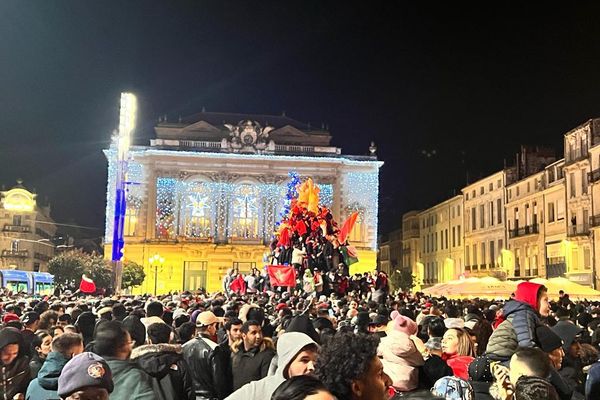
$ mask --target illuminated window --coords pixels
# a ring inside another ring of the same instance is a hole
[[[136,231],[139,214],[139,210],[137,207],[128,205],[125,216],[124,225],[124,230],[123,232],[124,236],[136,236]]]
[[[257,188],[249,184],[241,184],[233,191],[231,204],[232,210],[232,229],[231,236],[242,238],[258,238],[259,234],[259,220],[258,216],[259,212],[259,197]]]
[[[193,185],[185,194],[182,200],[182,225],[181,230],[186,237],[193,238],[208,238],[212,236],[212,210],[210,198],[210,193],[208,189],[204,184],[199,183]]]

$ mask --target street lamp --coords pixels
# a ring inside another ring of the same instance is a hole
[[[115,187],[115,200],[112,251],[112,260],[114,263],[114,289],[116,293],[120,293],[122,277],[122,264],[124,241],[124,225],[126,209],[126,197],[125,190],[128,158],[129,156],[130,136],[135,127],[135,121],[137,109],[137,101],[136,96],[130,93],[121,93],[120,106],[119,129],[114,139],[117,146],[117,167]]]
[[[161,268],[165,261],[164,257],[161,257],[158,253],[153,256],[149,258],[149,264],[154,267],[154,294],[156,297],[157,291],[157,273],[158,267],[160,264]]]

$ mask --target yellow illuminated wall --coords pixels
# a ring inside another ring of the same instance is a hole
[[[199,280],[194,280],[192,275],[205,277],[206,289],[210,292],[222,291],[222,280],[228,269],[237,263],[241,272],[249,272],[252,266],[261,269],[264,265],[263,259],[268,247],[261,245],[219,245],[204,243],[195,244],[129,244],[125,246],[124,258],[144,266],[146,278],[142,285],[132,290],[133,294],[149,293],[154,295],[155,281],[157,294],[164,294],[169,292],[180,291],[185,288],[190,290],[198,288],[189,285]],[[350,266],[350,273],[372,272],[376,267],[377,252],[369,250],[358,250],[359,262]],[[161,264],[150,265],[149,258],[157,254],[165,261]],[[107,245],[104,250],[106,254],[111,254],[111,246]],[[186,276],[184,279],[184,265],[185,269]]]

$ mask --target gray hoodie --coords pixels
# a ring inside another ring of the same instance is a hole
[[[278,362],[277,369],[274,375],[266,377],[260,380],[251,382],[243,386],[224,400],[259,400],[270,399],[272,394],[278,386],[286,380],[284,376],[284,371],[305,346],[312,344],[317,345],[308,335],[298,332],[286,332],[277,341],[277,350]]]

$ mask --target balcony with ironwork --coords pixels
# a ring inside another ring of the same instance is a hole
[[[520,237],[533,234],[538,234],[539,232],[539,226],[537,223],[529,225],[519,228],[517,228],[509,230],[509,238],[513,238]]]
[[[599,181],[600,179],[600,169],[597,169],[593,171],[588,173],[588,179],[589,183],[593,183]]]
[[[29,254],[28,250],[2,250],[1,257],[4,258],[26,258],[30,255]]]
[[[572,225],[568,226],[567,235],[568,237],[587,236],[588,236],[590,232],[590,228],[589,224],[578,224],[576,225]]]
[[[546,278],[561,277],[565,275],[566,271],[566,261],[565,257],[551,257],[546,259]]]
[[[17,225],[5,224],[3,228],[3,232],[27,233],[31,233],[31,227],[26,225]]]

